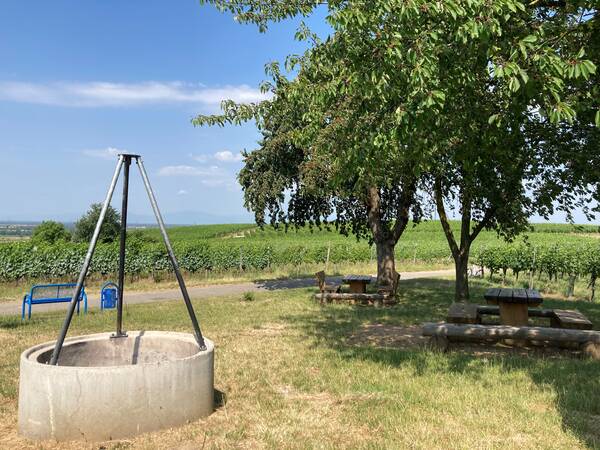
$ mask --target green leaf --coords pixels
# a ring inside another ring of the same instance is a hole
[[[595,123],[596,127],[600,128],[600,110],[597,110],[595,116]]]

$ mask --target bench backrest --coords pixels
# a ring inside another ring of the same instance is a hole
[[[30,294],[31,300],[48,299],[71,299],[75,292],[76,284],[74,283],[65,283],[61,284],[36,285],[32,287]],[[83,287],[80,297],[83,297],[84,289]]]
[[[323,291],[325,286],[325,273],[324,271],[320,271],[315,274],[319,287],[320,290]]]

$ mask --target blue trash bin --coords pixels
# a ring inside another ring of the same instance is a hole
[[[118,287],[115,283],[111,282],[107,282],[102,286],[101,291],[101,310],[106,309],[112,309],[116,307],[118,294]]]

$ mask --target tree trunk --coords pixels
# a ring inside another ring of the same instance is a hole
[[[455,273],[456,277],[455,288],[455,300],[458,302],[463,302],[468,301],[469,297],[468,270],[469,250],[462,249],[455,258]]]
[[[468,301],[469,297],[468,276],[468,269],[470,249],[472,243],[481,231],[489,222],[493,215],[494,209],[488,209],[479,223],[471,230],[471,218],[472,204],[468,195],[463,192],[461,195],[461,221],[460,240],[457,241],[452,230],[444,205],[444,196],[440,178],[434,181],[434,196],[437,210],[443,230],[455,262],[455,272],[456,276],[455,287],[455,300],[458,302]],[[490,279],[493,274],[493,270],[490,270]]]
[[[390,241],[382,241],[380,242],[376,242],[377,258],[377,283],[381,286],[386,285],[391,286],[393,282],[395,270],[395,261],[394,254],[395,244]]]
[[[395,246],[406,227],[409,220],[410,207],[414,199],[414,193],[416,188],[414,185],[409,187],[402,197],[397,206],[395,222],[391,228],[384,222],[381,207],[381,199],[378,187],[370,187],[367,191],[366,203],[367,209],[368,223],[371,230],[376,247],[377,253],[377,281],[378,285],[383,285],[392,286],[395,272],[395,259],[394,252]]]

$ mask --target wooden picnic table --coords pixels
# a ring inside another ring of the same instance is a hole
[[[538,306],[542,303],[543,299],[537,290],[506,288],[491,288],[485,292],[484,297],[488,304],[495,304],[499,305],[500,318],[502,325],[523,326],[528,326],[528,306]]]
[[[347,275],[343,277],[343,283],[349,284],[349,288],[351,293],[366,293],[366,287],[371,281],[371,276],[367,275]]]

